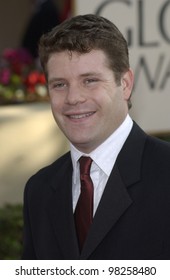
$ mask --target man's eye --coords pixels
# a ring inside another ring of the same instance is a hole
[[[58,83],[54,85],[56,86],[54,87],[61,88],[65,86],[65,83]]]
[[[90,84],[95,83],[99,80],[94,78],[90,78],[86,80],[85,83],[88,84]]]
[[[63,82],[59,82],[52,84],[52,86],[51,87],[55,89],[56,88],[57,89],[61,89],[65,87],[67,85]]]

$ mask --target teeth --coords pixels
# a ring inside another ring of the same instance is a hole
[[[93,114],[94,113],[85,113],[87,114],[75,115],[71,115],[70,118],[75,119],[79,119],[87,117]]]

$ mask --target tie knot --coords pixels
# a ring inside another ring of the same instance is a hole
[[[80,164],[80,174],[83,175],[90,175],[90,168],[92,163],[92,159],[89,157],[82,156],[79,160]]]

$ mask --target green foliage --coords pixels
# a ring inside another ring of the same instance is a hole
[[[23,206],[21,205],[6,205],[2,208],[0,208],[0,260],[14,260],[21,259],[22,247],[23,222],[23,218],[22,211]]]

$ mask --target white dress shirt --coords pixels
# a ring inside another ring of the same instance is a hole
[[[70,142],[71,156],[73,167],[72,188],[73,204],[73,210],[74,212],[80,193],[80,183],[79,158],[82,156],[87,156],[91,157],[93,161],[91,166],[90,175],[93,182],[94,188],[93,216],[95,213],[101,198],[106,185],[108,179],[115,163],[117,157],[130,132],[132,128],[133,124],[132,120],[128,114],[124,121],[114,133],[109,136],[102,144],[89,154],[85,154],[76,149]]]

